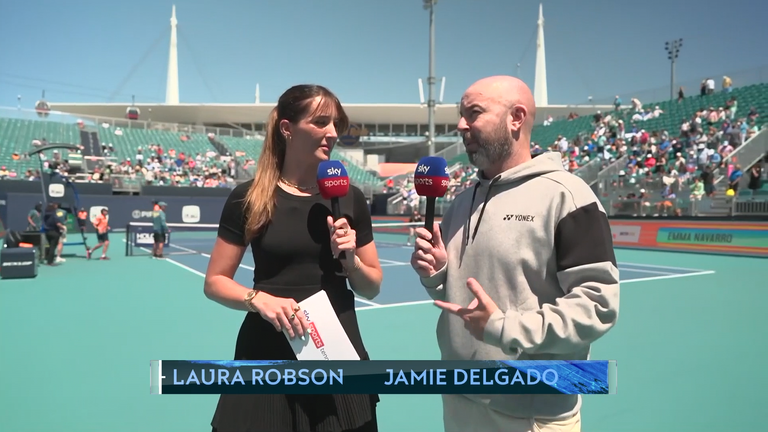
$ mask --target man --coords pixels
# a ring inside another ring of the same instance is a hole
[[[42,202],[35,204],[33,209],[29,212],[27,220],[28,224],[26,231],[35,232],[40,232],[42,227]]]
[[[613,249],[611,230],[603,208],[587,184],[564,169],[557,151],[531,158],[530,141],[536,110],[532,94],[524,83],[513,77],[491,77],[479,81],[468,89],[461,100],[459,126],[470,162],[478,168],[478,182],[457,196],[433,232],[419,227],[411,263],[436,305],[443,310],[437,324],[437,337],[443,360],[588,360],[591,344],[605,334],[618,320],[619,274]],[[445,431],[580,431],[581,397],[568,395],[443,395]]]
[[[104,248],[100,260],[110,260],[107,256],[107,252],[109,244],[109,240],[108,233],[109,229],[108,222],[108,209],[102,207],[100,214],[96,216],[93,222],[95,230],[96,228],[98,244],[91,249],[87,251],[87,258],[90,259],[93,252],[97,250],[103,246]]]
[[[68,211],[62,208],[61,208],[60,204],[56,203],[56,214],[58,219],[61,223],[60,237],[58,243],[56,251],[55,262],[58,263],[62,263],[66,261],[65,259],[61,257],[63,250],[64,245],[67,241],[67,234],[68,230],[66,224],[67,219],[68,215]]]
[[[163,250],[164,245],[168,231],[168,227],[166,221],[166,216],[165,211],[167,204],[161,201],[156,204],[153,213],[153,235],[154,239],[153,254],[153,258],[164,259]]]
[[[56,259],[57,250],[62,236],[62,232],[66,230],[63,221],[60,217],[57,203],[49,203],[43,217],[43,228],[48,245],[48,248],[45,256],[47,265],[51,266],[55,266],[59,263]]]

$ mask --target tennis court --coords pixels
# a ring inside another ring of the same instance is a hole
[[[148,255],[126,257],[120,233],[113,234],[109,262],[73,257],[57,268],[41,267],[38,279],[0,281],[0,431],[208,431],[217,396],[149,396],[148,361],[155,359],[231,359],[243,313],[226,309],[203,297],[202,280],[215,234],[214,230],[171,233],[171,251],[182,252],[164,261],[148,259]],[[768,382],[768,375],[757,361],[765,351],[764,326],[756,326],[768,297],[762,272],[765,259],[643,251],[617,250],[623,284],[619,324],[603,339],[595,344],[592,358],[618,360],[618,395],[585,397],[583,412],[583,431],[716,430],[759,430],[763,423],[755,414],[762,405],[762,388],[755,383]],[[435,338],[435,324],[439,313],[418,283],[408,263],[411,249],[405,246],[405,230],[382,226],[375,235],[385,275],[381,295],[373,301],[358,300],[359,319],[367,348],[373,359],[412,360],[440,358]],[[442,431],[442,410],[439,396],[382,395],[379,413],[381,431]],[[248,253],[235,278],[247,287],[251,285],[253,264]],[[83,253],[79,248],[67,246],[68,252]]]

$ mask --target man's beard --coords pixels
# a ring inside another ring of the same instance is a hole
[[[486,133],[479,135],[472,136],[471,139],[477,147],[477,150],[473,152],[468,152],[468,158],[470,163],[482,171],[487,169],[494,164],[507,160],[512,154],[512,139],[511,134],[507,128],[506,122],[502,121],[493,129]],[[470,140],[469,134],[465,134],[463,138],[465,146]]]

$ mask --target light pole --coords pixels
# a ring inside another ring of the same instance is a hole
[[[675,67],[676,63],[683,40],[682,38],[671,41],[665,42],[665,49],[668,54],[668,58],[671,62],[671,74],[670,95],[670,99],[673,100],[675,91]]]
[[[429,155],[435,155],[435,109],[436,103],[434,97],[434,89],[436,81],[435,74],[435,38],[434,15],[434,7],[437,3],[437,0],[422,0],[424,9],[429,11],[429,74],[427,79],[428,87],[428,137]]]

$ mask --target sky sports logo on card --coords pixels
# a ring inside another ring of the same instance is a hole
[[[318,331],[314,322],[311,322],[307,325],[309,325],[308,332],[310,336],[311,339],[315,345],[317,349],[323,348],[324,344],[324,343]]]

